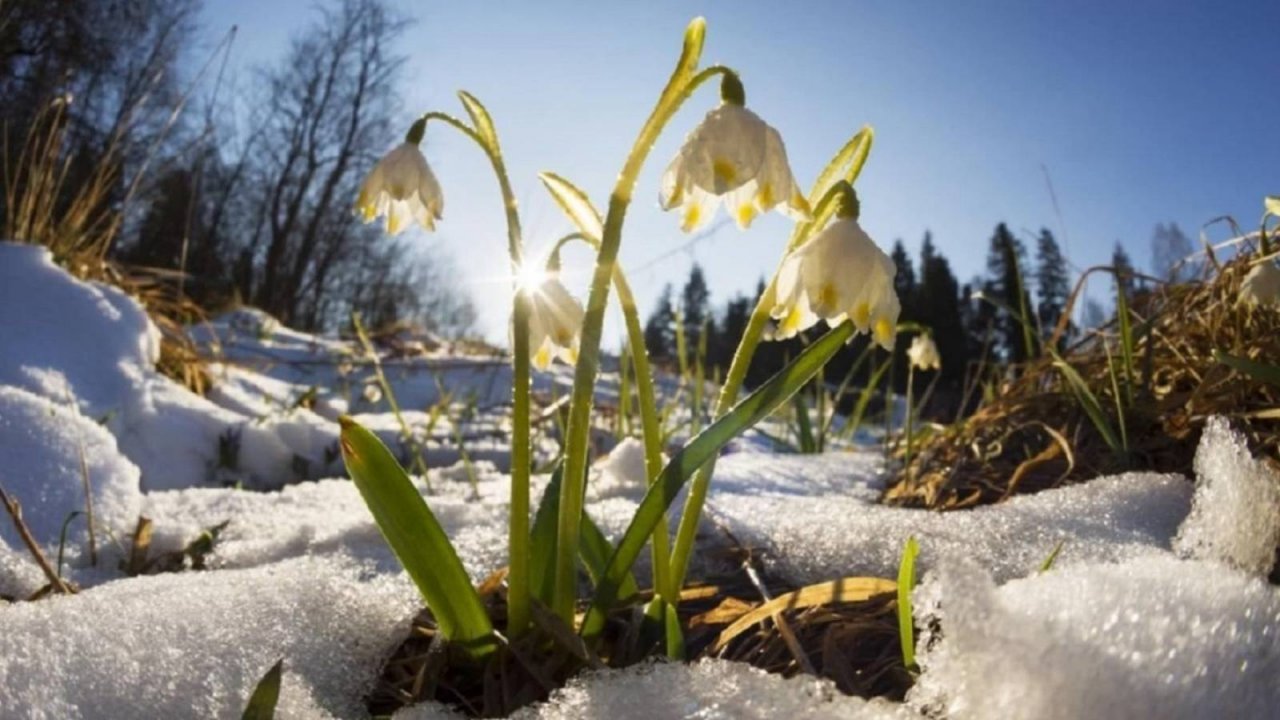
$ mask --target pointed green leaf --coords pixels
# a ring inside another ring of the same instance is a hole
[[[1123,451],[1123,447],[1110,421],[1102,409],[1096,396],[1075,369],[1058,355],[1053,353],[1054,359],[1053,363],[1067,381],[1077,399],[1094,426],[1113,452],[1119,453]]]
[[[488,146],[489,150],[496,152],[499,148],[497,133],[491,118],[487,110],[479,100],[465,91],[458,91],[458,95],[465,109],[472,121],[475,131]]]
[[[555,556],[557,537],[559,492],[562,478],[563,463],[557,465],[545,490],[535,516],[531,537],[531,558],[530,574],[534,596],[545,604],[549,601],[552,591],[552,560]],[[580,539],[579,556],[593,583],[597,583],[603,574],[614,549],[597,525],[584,513]],[[628,572],[619,591],[619,598],[626,598],[638,594],[638,587],[632,574]]]
[[[540,172],[539,177],[559,206],[569,217],[582,234],[599,241],[603,234],[603,223],[601,215],[591,202],[586,193],[564,178],[552,172]]]
[[[906,541],[899,569],[897,590],[900,639],[904,664],[909,669],[915,669],[914,649],[915,650],[913,615],[911,595],[915,585],[915,561],[919,552],[919,545],[913,535]]]
[[[461,646],[473,657],[483,657],[493,650],[494,639],[489,616],[454,548],[419,492],[395,458],[377,437],[346,415],[339,419],[341,426],[340,446],[348,472],[364,499],[385,539],[419,589],[445,637]]]
[[[1059,541],[1052,550],[1040,567],[1038,572],[1045,573],[1052,569],[1065,543],[1065,539]]]
[[[836,153],[819,175],[812,187],[808,198],[811,204],[816,204],[841,177],[851,185],[857,180],[868,158],[874,139],[874,129],[869,125],[865,125]]]
[[[692,474],[711,459],[734,438],[778,408],[814,376],[854,333],[855,328],[846,321],[809,346],[793,361],[691,440],[672,458],[646,494],[611,559],[602,580],[598,583],[592,604],[583,623],[581,634],[590,641],[603,629],[605,611],[614,605],[624,578],[668,507]]]
[[[1258,380],[1280,387],[1280,366],[1272,364],[1262,363],[1245,358],[1228,354],[1215,349],[1214,356],[1217,361]]]
[[[280,692],[283,658],[280,658],[267,672],[260,680],[248,701],[242,716],[242,720],[273,720]]]

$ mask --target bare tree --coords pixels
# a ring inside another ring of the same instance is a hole
[[[323,11],[321,20],[295,39],[283,64],[263,74],[267,93],[256,146],[252,185],[262,193],[258,225],[250,246],[256,268],[254,285],[246,295],[283,321],[306,327],[323,326],[336,309],[315,300],[346,268],[359,266],[377,239],[371,231],[359,226],[349,209],[363,171],[373,162],[391,134],[387,121],[394,109],[393,90],[403,59],[392,54],[389,46],[407,25],[379,0],[343,0],[335,9]]]

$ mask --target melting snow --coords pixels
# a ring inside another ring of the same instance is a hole
[[[392,415],[360,394],[371,368],[346,366],[350,344],[291,331],[252,309],[227,314],[199,332],[207,348],[222,353],[210,398],[197,397],[154,371],[159,336],[138,305],[112,288],[73,281],[39,249],[0,243],[0,483],[23,503],[27,523],[52,557],[64,519],[84,506],[82,451],[100,527],[124,538],[140,513],[154,519],[156,552],[179,549],[205,529],[227,521],[205,571],[128,579],[115,569],[121,548],[106,540],[98,568],[87,567],[83,522],[70,524],[67,575],[87,588],[78,595],[0,605],[0,716],[133,718],[139,715],[237,717],[257,679],[281,656],[286,660],[280,717],[363,717],[362,699],[387,653],[400,641],[418,601],[336,458],[334,416],[353,411],[404,456],[409,450]],[[662,664],[583,675],[523,718],[808,717],[892,718],[1269,717],[1280,704],[1280,594],[1264,581],[1280,538],[1280,477],[1250,455],[1225,422],[1210,421],[1196,459],[1197,486],[1178,476],[1135,473],[1013,499],[1002,505],[944,514],[879,506],[883,464],[874,450],[791,457],[763,452],[756,439],[740,440],[718,464],[700,537],[702,548],[733,538],[757,550],[770,570],[800,584],[853,575],[894,576],[905,538],[918,537],[926,576],[917,598],[922,674],[906,705],[841,697],[823,680],[779,678],[733,663]],[[508,490],[504,409],[509,377],[498,360],[452,357],[440,349],[425,357],[387,361],[388,375],[433,469],[420,487],[476,580],[505,563]],[[593,474],[586,509],[609,537],[620,537],[645,490],[642,445],[624,440]],[[0,515],[0,595],[22,599],[45,583],[6,518]],[[450,393],[473,412],[465,424],[429,408]],[[540,392],[562,392],[568,378],[562,369],[536,378]],[[449,717],[444,707],[429,704],[401,712],[400,718]],[[1064,547],[1053,571],[1035,571],[1059,542]],[[217,487],[235,482],[272,492]],[[297,401],[314,387],[308,409]]]

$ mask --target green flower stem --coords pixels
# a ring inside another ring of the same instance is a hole
[[[507,632],[512,638],[522,635],[531,622],[530,552],[530,479],[531,471],[530,364],[529,331],[530,302],[526,294],[520,291],[517,283],[514,294],[512,324],[513,386],[513,414],[509,534],[508,610]],[[478,144],[488,157],[498,180],[505,208],[508,232],[509,252],[513,278],[518,278],[523,259],[521,233],[517,204],[495,134],[491,143],[462,121],[445,113],[431,112],[422,116],[422,121],[438,120],[452,126]]]
[[[906,415],[904,428],[905,432],[905,457],[904,468],[906,480],[910,484],[911,476],[911,462],[913,450],[913,396],[914,364],[908,363],[908,375],[906,391]]]
[[[588,460],[591,413],[605,309],[620,243],[625,214],[640,170],[659,134],[685,100],[699,85],[714,76],[731,71],[718,65],[691,76],[700,58],[705,23],[700,18],[689,25],[681,57],[657,104],[638,135],[612,192],[588,299],[568,419],[564,481],[561,488],[557,551],[551,609],[563,621],[572,625],[576,592],[576,553],[583,507],[583,491]]]
[[[840,152],[819,178],[811,195],[822,193],[813,210],[813,220],[796,225],[783,257],[802,245],[834,215],[846,198],[846,183],[857,177],[869,151],[869,133],[864,144],[868,146],[859,153],[859,143],[869,129],[858,133]],[[727,374],[715,407],[715,417],[719,418],[731,409],[745,381],[747,371],[758,347],[776,301],[776,271],[754,308]],[[713,459],[697,471],[691,483],[679,524],[672,553],[670,577],[676,588],[683,586],[691,557],[698,527],[715,463]],[[845,181],[833,181],[829,169],[846,156],[851,159],[852,166]]]
[[[656,482],[663,468],[661,441],[661,430],[652,375],[639,314],[631,288],[620,265],[615,263],[613,274],[613,282],[624,317],[630,345],[640,411],[645,455],[646,474],[650,485]],[[672,587],[669,581],[669,549],[668,524],[665,511],[661,521],[654,531],[651,544],[654,587],[657,593],[665,598],[678,597],[678,588]],[[558,261],[559,249],[569,241],[580,240],[599,250],[599,242],[583,233],[573,233],[561,239],[554,247],[550,257]]]

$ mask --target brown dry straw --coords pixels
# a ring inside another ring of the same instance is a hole
[[[1114,427],[1123,426],[1126,450],[1117,452],[1092,422],[1060,368],[1048,354],[1008,371],[991,399],[970,416],[927,437],[911,465],[885,492],[886,503],[948,510],[999,501],[1014,493],[1031,492],[1127,470],[1191,473],[1191,463],[1205,420],[1212,415],[1225,416],[1246,435],[1252,450],[1276,462],[1280,445],[1280,388],[1220,362],[1216,352],[1267,364],[1280,361],[1280,309],[1273,306],[1246,306],[1239,301],[1242,280],[1259,258],[1253,253],[1243,253],[1222,265],[1210,254],[1203,280],[1178,284],[1157,283],[1134,293],[1127,306],[1129,324],[1133,329],[1133,384],[1122,392],[1115,382],[1114,372],[1121,325],[1118,318],[1092,332],[1062,353],[1063,360],[1083,379]],[[1117,392],[1133,397],[1117,405]],[[1052,339],[1063,335],[1064,322]]]

